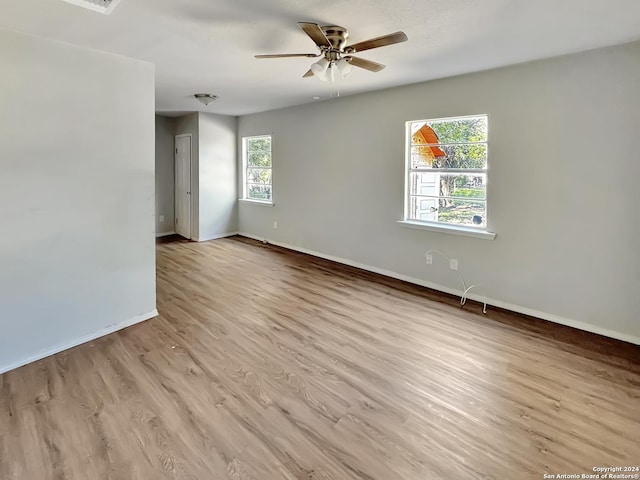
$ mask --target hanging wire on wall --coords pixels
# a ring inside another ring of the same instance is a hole
[[[467,286],[465,281],[459,269],[455,270],[462,285],[463,291],[460,302],[461,306],[465,305],[467,300],[469,291],[474,288],[479,288],[479,286],[474,284]],[[436,254],[440,255],[450,262],[452,259],[447,255],[443,252],[439,250],[428,250],[425,254],[425,261],[427,256],[435,253]],[[482,292],[483,298],[483,313],[486,314],[487,309],[486,294],[483,288]]]

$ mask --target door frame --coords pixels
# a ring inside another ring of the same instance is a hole
[[[177,158],[178,153],[177,150],[177,138],[188,137],[190,144],[189,171],[189,176],[190,180],[189,185],[189,204],[190,208],[189,217],[190,217],[189,234],[188,239],[193,240],[193,194],[192,196],[193,188],[193,148],[192,133],[187,134],[183,134],[175,135],[174,142],[174,229],[177,234],[176,222],[176,218],[178,215],[178,197],[176,194],[176,181],[178,177],[177,172],[178,167]]]

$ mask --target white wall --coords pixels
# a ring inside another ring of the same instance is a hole
[[[155,191],[156,235],[158,236],[174,232],[175,208],[175,158],[174,151],[176,122],[174,118],[155,115]],[[160,221],[162,217],[165,221]]]
[[[154,177],[154,72],[151,64],[0,30],[0,146],[0,324],[0,372],[155,315]]]
[[[199,123],[198,112],[176,118],[176,124],[175,135],[180,135],[191,134],[191,196],[192,200],[191,211],[191,239],[197,240],[199,237],[199,205],[198,198],[199,186],[197,181],[199,173],[198,167],[199,145],[199,136],[198,125]]]
[[[239,205],[239,231],[354,262],[450,290],[460,288],[454,275],[438,257],[429,268],[422,257],[427,249],[438,249],[459,259],[460,269],[469,283],[482,284],[493,303],[620,338],[640,342],[640,315],[636,297],[640,289],[640,220],[640,165],[637,140],[640,123],[640,42],[550,60],[242,117],[239,121],[239,136],[273,133],[274,209],[247,204]],[[404,228],[397,223],[403,215],[404,161],[404,123],[410,120],[482,113],[490,114],[490,165],[488,201],[488,227],[498,235],[493,241]]]
[[[199,113],[199,154],[198,158],[199,186],[199,229],[198,240],[203,241],[234,233],[237,229],[237,167],[237,118],[206,113]]]

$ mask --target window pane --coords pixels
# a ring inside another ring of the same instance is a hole
[[[272,173],[271,169],[258,169],[248,168],[247,171],[247,183],[252,184],[271,184]]]
[[[414,138],[425,140],[413,143],[456,143],[487,142],[487,116],[479,116],[448,120],[436,120],[424,122],[412,122],[411,127],[411,132]],[[432,134],[435,134],[436,140],[433,140]]]
[[[486,227],[486,201],[474,200],[458,200],[443,198],[439,199],[438,221],[451,224],[482,227]]]
[[[271,167],[271,152],[249,152],[247,158],[248,166],[253,167]]]
[[[247,185],[247,198],[251,199],[269,201],[271,200],[271,185]]]
[[[443,197],[435,198],[412,196],[410,200],[409,218],[418,220],[429,221],[434,221],[451,224],[482,227],[486,227],[486,201],[473,199],[465,200],[461,200]]]
[[[409,218],[411,219],[427,221],[437,221],[438,202],[438,198],[417,197],[413,196],[410,199]]]
[[[258,151],[264,151],[271,152],[271,137],[265,137],[247,138],[247,152]]]
[[[452,197],[486,199],[486,174],[448,174],[436,172],[411,172],[410,177],[409,194],[419,196],[444,197]]]
[[[411,168],[472,168],[485,169],[487,164],[487,144],[475,144],[473,145],[441,145],[437,146],[419,145],[415,145],[411,147]]]
[[[440,178],[442,174],[438,173],[422,172],[412,172],[410,175],[410,182],[409,195],[438,196],[440,195]]]

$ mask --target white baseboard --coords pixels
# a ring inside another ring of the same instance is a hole
[[[155,234],[156,238],[158,238],[162,237],[176,234],[176,232],[174,231],[169,231],[167,232],[157,233]]]
[[[237,232],[226,232],[228,233],[217,234],[213,236],[209,237],[208,237],[199,238],[195,241],[202,242],[228,237],[240,234]]]
[[[607,329],[599,326],[541,311],[490,298],[478,294],[468,293],[467,298],[481,303],[485,301],[489,305],[545,320],[589,332],[635,344],[640,346],[640,337]],[[314,251],[297,246],[267,239],[243,232],[238,232],[239,235],[292,250],[357,268],[428,288],[457,296],[462,296],[462,291],[387,270],[346,259]]]
[[[7,372],[33,362],[40,360],[44,358],[69,349],[133,325],[145,321],[158,315],[157,308],[152,311],[107,327],[90,334],[79,337],[65,343],[26,357],[10,364],[0,366],[0,374]]]

